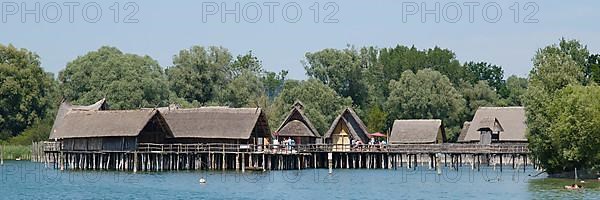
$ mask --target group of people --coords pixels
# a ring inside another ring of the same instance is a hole
[[[293,150],[293,148],[296,144],[296,141],[290,137],[291,138],[286,138],[280,143],[276,138],[273,142],[274,146],[276,146],[276,147],[280,145],[284,148],[289,151]]]
[[[375,145],[379,146],[383,146],[387,145],[387,142],[384,140],[377,140],[374,138],[370,138],[369,142],[368,143],[369,146],[373,146]],[[351,139],[351,146],[355,148],[358,148],[365,144],[360,140]]]

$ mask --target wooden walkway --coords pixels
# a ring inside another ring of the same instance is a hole
[[[277,154],[308,153],[348,152],[378,152],[393,153],[416,154],[433,154],[437,153],[450,154],[526,154],[530,153],[527,144],[493,144],[489,145],[449,143],[441,144],[399,144],[377,145],[357,145],[353,146],[347,145],[321,144],[313,144],[286,146],[287,145],[260,145],[228,144],[219,143],[209,144],[162,144],[140,143],[135,151],[142,153],[155,153],[159,152],[170,153],[207,153],[212,152],[223,153],[271,153]],[[44,152],[58,152],[62,150],[60,142],[44,142]]]
[[[431,169],[441,165],[456,168],[468,163],[474,169],[478,169],[482,164],[493,165],[499,164],[500,166],[512,163],[513,167],[526,166],[529,152],[526,144],[494,144],[490,145],[468,144],[402,144],[380,145],[358,145],[354,146],[346,145],[320,144],[298,145],[289,146],[279,145],[213,144],[158,144],[140,143],[135,150],[127,151],[105,151],[79,150],[65,151],[62,147],[60,142],[44,142],[44,145],[36,145],[44,150],[32,152],[44,152],[43,161],[47,164],[62,169],[104,169],[142,171],[217,169],[232,169],[244,171],[248,169],[261,170],[277,170],[315,168],[379,168],[394,169],[405,166],[409,168],[414,168],[420,165],[427,166]]]

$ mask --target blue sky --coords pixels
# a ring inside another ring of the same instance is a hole
[[[301,79],[305,77],[302,61],[305,53],[327,48],[344,48],[349,44],[359,47],[364,46],[391,47],[397,45],[414,45],[420,49],[438,46],[453,50],[460,61],[484,61],[503,66],[506,75],[526,76],[531,67],[531,59],[537,49],[557,41],[562,37],[577,39],[586,44],[591,52],[600,53],[599,1],[483,1],[473,8],[473,23],[469,19],[469,8],[461,1],[342,1],[326,4],[330,1],[284,1],[273,7],[273,22],[269,21],[268,1],[141,1],[130,4],[125,1],[110,0],[106,1],[84,1],[73,7],[73,22],[69,22],[69,1],[2,1],[0,43],[13,45],[34,51],[41,56],[42,66],[48,71],[56,73],[65,67],[66,63],[104,45],[115,46],[125,52],[151,56],[164,67],[171,66],[173,56],[180,50],[196,45],[208,46],[213,45],[224,46],[234,54],[243,54],[251,49],[263,62],[264,68],[275,71],[288,69],[290,78]],[[241,21],[236,23],[234,15],[225,15],[225,23],[220,20],[225,5],[230,11],[238,2],[241,8],[237,12]],[[420,13],[426,6],[428,10],[435,8],[436,2],[441,6],[433,12],[440,16],[440,22],[435,22],[435,15],[427,14],[423,23]],[[134,7],[139,10],[133,17],[138,23],[123,23],[125,17]],[[41,6],[36,14],[26,14],[23,23],[24,5],[30,10],[35,8],[36,2]],[[84,21],[96,18],[94,3],[100,6],[102,16],[94,23]],[[538,10],[531,19],[537,19],[537,23],[524,23],[524,18],[536,8]],[[337,11],[331,19],[337,19],[337,23],[324,23],[324,19],[336,7]],[[119,23],[114,22],[114,6],[116,1],[119,5]],[[254,5],[261,6],[261,18],[255,23],[250,22],[258,12]],[[319,4],[319,23],[314,21],[315,2]],[[296,18],[296,5],[303,11],[295,23],[287,22]],[[419,12],[410,16],[409,5],[417,5]],[[518,23],[514,21],[516,2],[519,6]],[[460,5],[461,18],[456,18],[457,9],[451,5]],[[61,19],[56,18],[58,11],[52,5],[60,5]],[[496,18],[496,7],[502,8],[502,15]],[[211,15],[210,4],[219,8]],[[85,16],[83,7],[90,3]],[[494,18],[498,19],[495,23],[486,21]],[[35,22],[35,16],[40,16],[40,22]],[[487,11],[482,8],[489,4]]]

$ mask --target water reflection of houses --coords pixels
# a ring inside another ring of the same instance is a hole
[[[474,143],[483,144],[506,143],[527,143],[526,132],[527,127],[525,121],[525,112],[524,107],[480,107],[476,112],[473,118],[473,120],[464,124],[458,139],[458,143]]]

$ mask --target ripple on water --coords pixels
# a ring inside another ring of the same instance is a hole
[[[301,199],[305,200],[328,199],[480,199],[592,199],[600,197],[600,183],[589,181],[584,191],[567,191],[561,188],[570,181],[527,177],[527,174],[535,174],[531,169],[526,172],[506,170],[502,174],[490,168],[484,168],[479,172],[464,168],[457,171],[445,171],[440,177],[430,170],[408,170],[404,168],[396,170],[369,170],[335,169],[333,175],[328,175],[327,169],[316,169],[264,172],[250,172],[244,173],[213,171],[188,171],[132,174],[127,172],[85,171],[60,171],[52,169],[47,170],[39,163],[7,161],[0,169],[0,193],[3,199],[173,199],[284,199],[288,200]],[[200,177],[205,177],[208,184],[202,185],[197,182]]]

